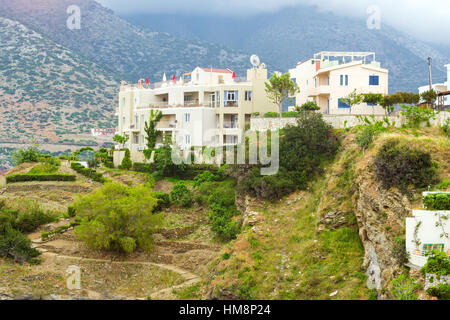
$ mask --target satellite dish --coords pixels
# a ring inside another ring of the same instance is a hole
[[[250,58],[250,62],[252,65],[252,66],[256,68],[257,67],[260,65],[260,60],[258,56],[256,55],[252,55]]]

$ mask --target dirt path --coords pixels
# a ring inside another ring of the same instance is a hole
[[[162,300],[173,299],[177,297],[173,293],[174,290],[190,286],[197,283],[201,280],[200,276],[189,271],[172,264],[168,264],[145,261],[116,261],[108,259],[89,258],[62,254],[50,251],[47,245],[45,244],[49,242],[41,242],[40,233],[34,233],[29,235],[34,247],[40,251],[43,258],[49,258],[49,260],[62,261],[76,261],[80,262],[107,263],[113,265],[128,265],[151,266],[177,273],[184,281],[183,283],[168,287],[151,294],[151,299]],[[64,241],[60,241],[61,248],[64,247]],[[53,244],[58,243],[57,241],[53,241]],[[137,299],[147,299],[143,297]]]

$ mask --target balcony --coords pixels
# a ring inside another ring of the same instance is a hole
[[[237,129],[238,127],[238,122],[236,121],[234,122],[224,122],[224,129]]]
[[[315,88],[313,88],[309,90],[309,95],[307,96],[313,96],[326,95],[330,95],[330,86],[328,85],[322,85]]]
[[[238,102],[236,101],[227,101],[224,105],[224,107],[238,107]]]
[[[139,132],[140,130],[141,129],[137,127],[139,126],[137,126],[133,124],[134,125],[130,125],[130,132]]]

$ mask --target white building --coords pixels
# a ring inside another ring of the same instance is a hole
[[[447,81],[443,83],[432,84],[432,89],[439,94],[440,93],[442,94],[441,99],[440,97],[441,101],[438,101],[438,104],[441,104],[445,106],[449,106],[450,104],[450,95],[443,95],[444,93],[450,94],[450,64],[444,65],[447,69]],[[425,85],[418,88],[419,94],[421,94],[431,89],[429,85]]]
[[[320,108],[322,113],[327,114],[350,114],[350,106],[343,102],[341,99],[346,97],[356,89],[357,93],[379,93],[384,95],[388,94],[388,70],[380,67],[380,63],[375,60],[375,53],[371,52],[324,52],[316,53],[313,58],[299,63],[294,69],[289,70],[292,79],[294,79],[300,89],[300,93],[296,95],[296,105],[299,106],[308,101],[315,101]],[[385,112],[381,106],[374,106],[363,103],[351,108],[351,114],[384,114]]]
[[[450,221],[444,218],[446,217],[450,217],[450,211],[439,211],[417,210],[413,210],[412,217],[406,218],[406,250],[410,256],[409,260],[411,264],[418,267],[422,267],[426,264],[427,258],[425,255],[426,251],[437,250],[445,252],[450,256],[450,239],[445,234],[450,235]],[[426,191],[424,195],[428,194]]]
[[[116,114],[119,121],[118,134],[129,134],[130,139],[127,147],[131,150],[131,160],[138,163],[144,160],[143,151],[146,145],[144,126],[149,120],[151,110],[162,112],[163,116],[156,128],[163,133],[157,141],[157,145],[162,143],[167,137],[183,151],[193,146],[218,146],[239,143],[245,128],[249,125],[252,113],[278,112],[278,107],[267,99],[265,91],[265,83],[267,79],[267,70],[264,65],[247,70],[247,76],[244,80],[236,78],[234,72],[228,69],[201,68],[197,67],[191,73],[185,74],[178,79],[160,82],[153,85],[122,85],[119,95],[119,108]]]

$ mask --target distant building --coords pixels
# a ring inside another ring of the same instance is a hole
[[[443,83],[432,84],[432,88],[437,94],[438,92],[438,99],[436,103],[436,105],[441,107],[442,108],[446,108],[450,107],[450,64],[444,65],[447,69],[447,81]],[[431,89],[429,85],[425,85],[418,88],[419,93],[421,94]]]
[[[375,53],[371,52],[324,52],[316,53],[313,58],[299,63],[294,69],[289,70],[291,77],[297,84],[301,92],[296,95],[295,99],[297,107],[308,101],[315,101],[321,109],[319,110],[325,114],[349,114],[350,110],[350,106],[343,102],[341,99],[346,97],[356,89],[358,93],[379,93],[384,95],[388,94],[388,70],[381,67],[379,62],[375,61]],[[352,107],[351,114],[384,114],[385,112],[381,106],[374,106],[363,103]],[[292,110],[293,106],[288,109]]]
[[[119,108],[117,114],[119,122],[118,133],[122,134],[127,133],[130,138],[128,144],[133,162],[144,160],[143,151],[146,145],[144,126],[149,120],[151,110],[162,112],[163,116],[156,128],[163,133],[157,140],[157,145],[162,144],[164,138],[168,138],[182,150],[186,150],[192,146],[213,146],[232,145],[240,142],[245,128],[249,124],[252,113],[258,112],[261,114],[278,111],[278,107],[267,99],[265,91],[265,83],[267,79],[267,70],[264,65],[247,70],[247,76],[244,80],[236,78],[234,72],[228,69],[203,68],[197,67],[190,73],[184,75],[178,79],[168,80],[148,86],[142,82],[137,85],[122,85],[119,95]]]
[[[114,129],[102,129],[94,128],[90,130],[92,131],[91,132],[92,136],[114,136],[116,134],[116,130]]]

